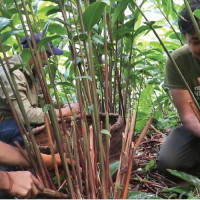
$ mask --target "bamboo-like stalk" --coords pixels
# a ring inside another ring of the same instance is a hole
[[[126,113],[127,105],[127,101],[129,90],[129,86],[130,88],[129,84],[130,76],[127,76],[126,83],[126,88],[124,98],[124,113]],[[132,55],[133,49],[134,37],[133,33],[131,39],[130,51],[128,63],[127,69],[128,67],[128,74],[130,74],[130,68]]]
[[[46,188],[43,188],[45,189],[41,192],[39,192],[39,195],[46,196],[44,197],[49,197],[55,199],[67,199],[70,197],[66,194],[64,194],[60,192],[57,192],[57,191]]]
[[[172,62],[177,71],[186,87],[188,91],[191,96],[191,97],[199,111],[200,111],[200,107],[194,95],[185,79],[178,66],[168,51],[158,34],[155,30],[151,24],[148,24],[151,29],[159,41],[167,55],[168,55],[169,58]],[[146,22],[150,22],[149,21],[143,12],[137,4],[135,0],[133,0],[133,2],[136,6],[137,8],[140,12],[146,21]],[[187,0],[183,0],[185,1]]]
[[[54,164],[55,173],[57,177],[58,181],[58,185],[60,186],[61,184],[60,177],[58,169],[58,165],[57,165],[55,157],[54,148],[52,137],[51,132],[50,124],[47,114],[45,114],[44,117],[45,124],[47,136],[48,136],[48,141],[49,145],[52,158],[53,166]]]
[[[71,178],[71,173],[70,175],[69,167],[66,161],[63,151],[62,147],[59,145],[58,146],[57,145],[58,149],[60,155],[64,170],[68,185],[70,192],[71,197],[74,198],[75,198],[75,195],[73,186]],[[55,115],[53,107],[50,106],[50,110],[49,115],[50,113],[50,118],[54,120],[52,120],[52,125],[54,128],[55,132],[55,136],[57,144],[62,144],[61,143],[61,141],[59,132],[55,117]]]
[[[81,194],[83,193],[83,183],[81,177],[81,173],[80,168],[81,170],[79,157],[77,149],[78,148],[77,145],[78,147],[77,142],[77,136],[78,138],[75,124],[73,121],[73,128],[74,144],[74,152],[76,165],[75,168],[77,169],[74,169],[74,165],[72,165],[72,170],[74,171],[74,175],[76,170],[77,176],[75,176],[77,186],[78,190],[78,198],[81,198]],[[68,140],[66,140],[67,142],[67,147],[68,149],[70,145]]]
[[[75,74],[77,77],[77,68],[76,53],[74,44],[73,39],[71,35],[70,27],[68,26],[66,26],[68,33],[69,35],[70,33],[71,43],[71,48],[72,56],[74,63],[74,68]],[[82,115],[84,109],[83,107],[81,91],[80,82],[79,80],[76,80],[77,90],[78,98],[80,103],[80,107],[81,115]],[[61,9],[64,20],[67,21],[67,18],[66,13],[61,1],[59,1],[60,9]],[[91,183],[93,182],[92,180],[93,178],[88,175],[90,174],[87,174],[90,186],[90,188],[92,192],[92,194],[96,194],[95,193],[93,189],[94,184]],[[87,159],[85,160],[87,168],[88,167],[92,166],[91,165],[90,161],[88,160],[89,158],[89,156],[86,156]],[[83,127],[86,133],[86,128],[84,120],[85,117],[83,115],[81,118],[83,121],[82,125],[84,125]],[[85,150],[86,155],[88,155],[88,145],[86,145],[87,148]],[[84,142],[87,142],[87,138],[86,141],[84,138]],[[82,136],[85,138],[87,135]],[[92,196],[92,198],[95,198],[95,196]]]
[[[122,195],[122,199],[126,199],[127,198],[129,182],[130,182],[131,172],[133,162],[133,158],[135,154],[135,153],[143,139],[152,123],[153,119],[153,118],[151,115],[149,119],[146,124],[146,125],[142,131],[137,141],[130,149],[130,154],[128,162],[128,166],[126,179],[124,189]],[[132,121],[133,123],[133,127],[131,127],[132,131],[134,128],[133,128],[135,124],[135,118],[136,114],[135,113]]]
[[[117,175],[115,183],[114,195],[113,195],[115,200],[116,199],[117,199],[121,197],[121,193],[122,191],[121,187],[123,183],[121,182],[122,178],[123,175],[127,166],[127,156],[128,152],[125,152],[126,145],[127,141],[126,141],[128,137],[127,137],[129,132],[128,129],[129,131],[130,117],[130,113],[129,111],[127,117],[126,122],[125,132],[122,136],[122,149],[121,151],[119,164],[118,168]]]
[[[108,67],[107,50],[107,31],[106,27],[107,22],[106,15],[106,7],[104,10],[103,16],[104,34],[104,44],[105,62],[105,101],[106,115],[106,119],[105,126],[107,131],[109,131],[110,127],[109,126],[109,92],[108,71]],[[106,172],[107,176],[106,177],[105,182],[106,198],[108,198],[108,196],[109,180],[110,175],[108,174],[110,173],[109,166],[109,156],[110,140],[110,136],[108,135],[106,135],[106,150],[105,148],[106,157],[105,155],[106,161],[105,159],[106,167]]]

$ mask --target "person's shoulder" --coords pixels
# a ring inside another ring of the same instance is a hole
[[[193,56],[192,55],[187,44],[177,49],[171,53],[172,58],[176,59],[179,58],[185,58],[189,56]]]

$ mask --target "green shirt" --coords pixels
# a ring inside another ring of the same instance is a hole
[[[19,91],[25,110],[27,114],[28,119],[31,124],[40,124],[44,122],[44,114],[42,108],[38,107],[38,96],[34,88],[32,83],[30,84],[31,80],[28,71],[24,71],[20,68],[19,68],[15,70],[14,69],[13,74],[18,87]],[[8,81],[6,75],[2,66],[0,64],[0,77],[3,82],[5,87],[13,103],[13,104],[18,116],[22,121],[24,124],[24,120],[12,90]],[[12,114],[3,91],[1,87],[0,88],[0,117],[2,117],[5,119],[12,118]],[[15,66],[17,64],[21,64],[21,57],[18,55],[14,55],[13,57],[9,59],[9,64],[11,68]],[[5,62],[4,61],[4,65],[7,69]]]
[[[195,96],[198,102],[200,102],[200,62],[190,51],[188,45],[185,45],[174,51],[171,55],[172,57],[175,61],[183,75],[185,79]],[[176,68],[172,62],[171,59],[168,58],[166,66],[166,72],[165,81],[164,83],[165,87],[176,89],[187,89],[182,79],[176,69]]]

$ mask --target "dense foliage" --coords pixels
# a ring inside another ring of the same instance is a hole
[[[92,78],[88,66],[88,59],[92,60],[95,72],[97,91],[100,104],[100,110],[105,112],[105,61],[108,65],[109,97],[109,106],[110,112],[116,112],[126,116],[128,109],[137,110],[137,124],[136,128],[137,132],[141,131],[151,113],[154,112],[154,122],[157,127],[161,129],[167,129],[177,123],[178,119],[170,100],[168,91],[163,88],[165,65],[167,57],[157,38],[153,34],[149,24],[156,30],[169,52],[180,47],[182,38],[177,25],[177,14],[180,10],[183,2],[163,1],[154,0],[150,1],[136,1],[150,21],[146,22],[137,8],[134,2],[129,0],[123,1],[100,1],[96,2],[92,1],[79,2],[81,6],[78,10],[77,1],[32,1],[30,0],[25,2],[32,26],[34,32],[45,32],[42,40],[39,46],[44,46],[47,42],[52,41],[54,45],[58,46],[64,49],[66,53],[57,60],[52,61],[52,66],[55,80],[60,98],[66,103],[65,93],[62,88],[63,85],[71,101],[76,101],[76,91],[75,80],[79,79],[82,83],[86,78],[89,82]],[[26,64],[30,54],[28,50],[21,50],[19,43],[20,39],[25,35],[23,28],[29,29],[24,14],[23,3],[20,1],[2,1],[0,9],[1,19],[1,39],[4,44],[5,52],[10,56],[17,52],[22,52],[23,64]],[[93,53],[92,57],[88,57],[85,47],[88,48],[89,41],[91,41]],[[74,60],[75,58],[80,70],[77,77],[74,71]],[[71,54],[70,43],[73,43],[76,49],[76,58]],[[66,21],[63,17],[60,7],[66,11]],[[103,20],[103,13],[105,9],[105,16],[106,24]],[[80,17],[80,9],[84,13]],[[49,88],[53,87],[49,81]],[[105,44],[107,47],[107,52],[105,52]],[[19,10],[21,14],[22,19],[20,19]],[[52,96],[55,94],[52,89]]]

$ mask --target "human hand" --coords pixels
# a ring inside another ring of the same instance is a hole
[[[54,169],[54,165],[52,155],[42,154],[41,152],[41,155],[45,164],[45,166],[46,166],[48,170],[52,170]],[[55,160],[57,164],[57,165],[59,168],[62,164],[61,159],[59,154],[55,154]],[[75,161],[70,162],[72,161],[68,158],[67,159],[66,154],[65,152],[64,154],[66,158],[66,161],[69,165],[74,164],[75,166]]]
[[[33,174],[28,171],[18,171],[14,172],[7,172],[10,184],[8,184],[8,186],[7,190],[9,193],[11,195],[18,198],[35,198],[41,190],[42,191],[43,191],[44,187]]]
[[[71,106],[69,107],[66,103],[61,110],[62,112],[62,116],[64,116],[68,117],[74,115],[72,114],[76,114],[80,112],[80,108],[78,103],[74,103],[69,105]],[[60,117],[59,115],[58,117]],[[71,110],[70,108],[71,107]]]

